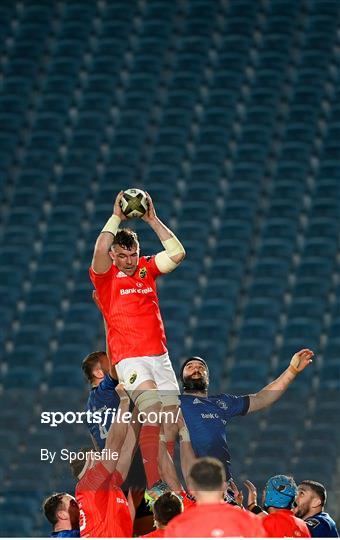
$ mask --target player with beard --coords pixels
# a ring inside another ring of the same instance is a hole
[[[327,498],[327,493],[325,488],[321,483],[310,480],[305,480],[298,486],[294,512],[297,517],[304,519],[312,537],[321,537],[326,538],[331,537],[335,538],[340,536],[339,535],[336,524],[332,517],[326,512],[324,510]]]
[[[291,538],[300,537],[305,537],[309,538],[311,536],[306,523],[295,515],[292,509],[297,492],[297,487],[293,478],[285,475],[277,475],[268,479],[263,493],[262,502],[262,509],[257,503],[257,488],[248,480],[244,483],[248,490],[248,510],[260,516],[261,516],[263,525],[268,537],[275,538],[280,538],[287,537]]]
[[[181,408],[190,436],[192,446],[197,457],[211,456],[217,458],[224,464],[227,480],[231,479],[230,456],[227,440],[227,425],[232,417],[242,415],[261,410],[271,405],[280,398],[299,373],[303,371],[312,361],[313,353],[310,349],[304,349],[294,354],[288,367],[279,377],[256,393],[243,396],[237,396],[225,393],[214,396],[208,396],[209,378],[209,370],[206,361],[199,357],[190,357],[183,362],[179,376],[183,386],[183,393],[181,397]]]

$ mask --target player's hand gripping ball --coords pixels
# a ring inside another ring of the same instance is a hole
[[[147,210],[148,205],[146,195],[144,191],[140,189],[136,188],[132,188],[124,191],[123,195],[121,199],[121,206],[123,214],[129,219],[134,218],[140,218],[144,215]]]

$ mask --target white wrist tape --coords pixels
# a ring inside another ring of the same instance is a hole
[[[177,263],[176,263],[170,258],[177,255],[186,254],[184,248],[180,241],[174,236],[169,239],[162,242],[162,244],[166,250],[156,254],[155,261],[158,268],[162,273],[168,273],[172,271],[177,267]]]
[[[116,234],[121,221],[119,217],[117,215],[113,214],[108,220],[101,232],[108,232],[115,236]]]
[[[300,372],[298,368],[299,368],[301,361],[298,355],[294,355],[290,361],[289,370],[296,375],[298,375]]]
[[[188,430],[186,426],[183,426],[179,431],[179,436],[181,441],[184,442],[190,442],[190,435]]]

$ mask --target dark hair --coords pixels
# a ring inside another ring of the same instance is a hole
[[[58,519],[56,514],[61,508],[62,502],[62,498],[68,493],[64,492],[55,493],[50,496],[46,498],[43,504],[43,511],[45,515],[48,520],[53,526],[57,523]]]
[[[223,482],[226,482],[226,477],[225,470],[220,460],[213,458],[207,457],[205,458],[201,458],[195,461],[190,471],[189,476],[195,487],[199,490],[216,491],[222,489]]]
[[[323,508],[325,504],[327,499],[327,492],[325,487],[320,483],[316,481],[310,480],[305,480],[300,483],[300,485],[308,486],[316,495],[320,497],[322,506]]]
[[[73,475],[77,480],[79,476],[79,475],[82,471],[86,463],[87,457],[87,453],[93,451],[93,447],[82,447],[77,453],[77,455],[83,453],[85,458],[81,459],[77,457],[70,462],[70,467]]]
[[[131,250],[134,245],[139,245],[139,242],[137,234],[132,230],[128,228],[124,228],[126,229],[119,229],[114,237],[113,242],[111,246],[111,249],[118,245],[121,247],[125,249]]]
[[[93,371],[96,367],[97,365],[100,361],[100,357],[107,354],[103,351],[96,351],[91,353],[85,357],[82,363],[82,369],[84,373],[84,374],[89,382],[92,383],[93,379]]]
[[[183,511],[183,504],[181,500],[175,493],[171,492],[166,492],[159,497],[155,502],[153,508],[154,518],[159,524],[164,526],[168,524],[168,522]]]
[[[195,356],[192,356],[183,361],[182,366],[181,364],[179,376],[182,383],[184,382],[183,379],[183,372],[187,364],[194,361],[199,362],[204,365],[205,368],[209,376],[209,370],[208,366],[206,362],[203,358]]]

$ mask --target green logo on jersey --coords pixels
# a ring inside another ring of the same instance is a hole
[[[129,383],[132,384],[136,381],[137,377],[137,372],[133,371],[135,372],[132,372],[129,378]]]
[[[140,269],[139,274],[140,278],[145,278],[147,275],[147,271],[146,267],[144,267]]]

